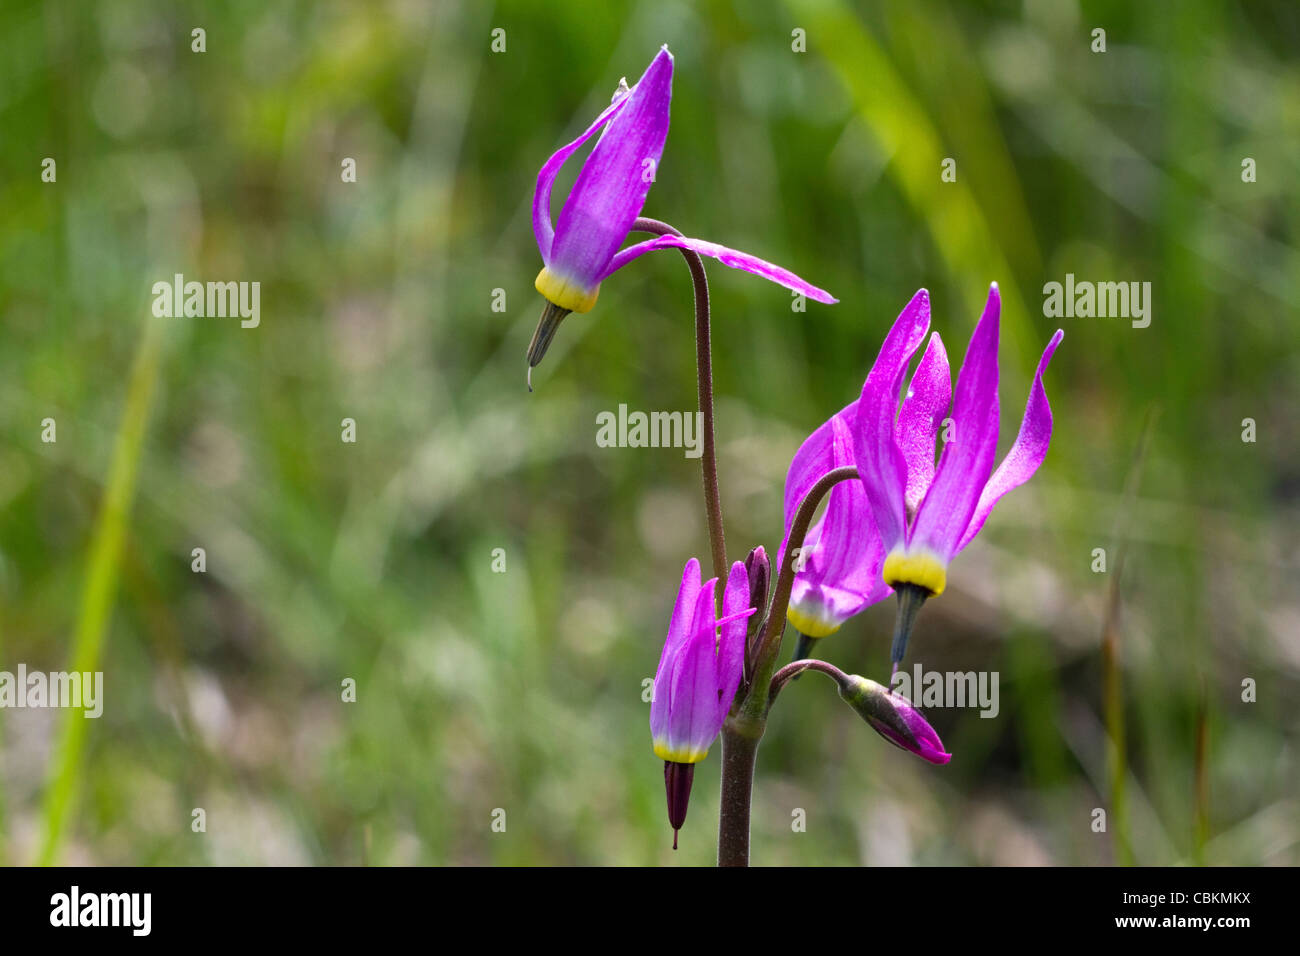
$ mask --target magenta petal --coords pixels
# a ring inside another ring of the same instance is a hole
[[[688,639],[678,655],[671,682],[667,732],[667,738],[673,748],[686,748],[702,751],[709,747],[722,725],[717,720],[717,656],[714,596],[717,579],[710,579],[701,589],[697,599]]]
[[[673,610],[668,632],[654,678],[654,692],[650,716],[652,734],[658,739],[667,726],[667,716],[670,710],[673,672],[682,648],[688,640],[694,617],[698,597],[702,588],[700,566],[697,559],[691,557],[685,565],[677,598]]]
[[[983,314],[972,335],[957,381],[953,411],[953,436],[943,449],[934,480],[918,510],[908,542],[908,548],[929,551],[946,564],[955,553],[991,471],[996,450],[998,427],[998,350],[1000,299],[995,283],[991,288]]]
[[[1026,482],[1037,470],[1046,456],[1050,441],[1053,421],[1051,408],[1041,379],[1064,335],[1062,330],[1057,330],[1040,358],[1018,435],[1012,447],[983,490],[973,515],[957,548],[959,552],[978,534],[999,499],[1008,492]]]
[[[811,284],[784,268],[752,255],[707,241],[686,237],[666,235],[639,243],[619,251],[612,259],[602,278],[611,274],[642,254],[664,248],[685,248],[716,259],[725,265],[757,275],[823,303],[832,304],[839,302],[829,293]]]
[[[935,472],[936,436],[951,404],[951,384],[948,360],[939,332],[931,333],[930,342],[912,378],[899,414],[897,435],[907,466],[906,507],[914,515],[933,479]]]
[[[923,289],[917,292],[898,317],[885,340],[864,384],[858,404],[855,438],[855,459],[877,529],[887,553],[905,540],[906,519],[904,507],[908,471],[906,459],[895,438],[895,427],[901,384],[910,359],[928,331],[930,316],[928,292]]]
[[[847,607],[841,604],[833,610],[841,622],[866,607],[886,598],[892,592],[880,576],[885,554],[874,524],[867,495],[860,481],[845,481],[836,485],[828,496],[827,509],[820,525],[818,537],[807,560],[804,571],[821,584],[857,595],[859,599],[856,606]]]
[[[613,118],[626,105],[629,94],[623,94],[601,113],[595,121],[577,138],[553,154],[542,167],[538,174],[533,205],[533,226],[540,253],[544,263],[549,264],[554,234],[551,222],[551,194],[554,181],[560,169],[570,156],[579,148],[598,130]]]
[[[692,557],[685,565],[661,658],[661,666],[664,658],[677,652],[689,637],[689,629],[693,619],[696,601],[701,589],[701,571],[699,561]]]
[[[642,210],[659,165],[669,127],[673,58],[665,46],[656,56],[631,92],[624,99],[622,109],[611,119],[605,133],[588,158],[559,216],[546,268],[588,287],[597,285]]]
[[[816,622],[822,624],[824,630],[837,629],[857,614],[891,594],[893,590],[879,578],[881,566],[878,562],[875,566],[875,580],[868,579],[866,574],[857,575],[848,587],[837,587],[830,576],[801,574],[793,581],[788,613],[793,612],[804,622]]]

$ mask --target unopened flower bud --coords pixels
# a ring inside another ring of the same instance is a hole
[[[750,598],[749,606],[761,612],[765,608],[767,602],[771,573],[770,562],[764,548],[760,545],[750,551],[745,561],[745,566],[748,577]]]
[[[895,746],[913,753],[934,764],[947,764],[952,756],[945,751],[937,734],[917,709],[903,696],[892,692],[878,683],[857,675],[846,675],[839,687],[840,696],[879,734]]]

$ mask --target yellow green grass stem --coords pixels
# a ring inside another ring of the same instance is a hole
[[[100,670],[105,635],[111,618],[128,518],[136,486],[136,477],[158,372],[160,333],[157,319],[149,317],[131,369],[122,418],[114,442],[109,474],[90,545],[87,572],[79,604],[69,669],[80,673]],[[43,805],[44,834],[37,861],[41,865],[55,865],[77,800],[88,730],[92,724],[79,709],[65,709]]]

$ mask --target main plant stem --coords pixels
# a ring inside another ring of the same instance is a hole
[[[713,381],[711,354],[710,313],[708,283],[701,257],[692,250],[681,248],[681,252],[691,273],[694,295],[698,399],[703,422],[702,478],[712,564],[714,576],[725,582],[728,572],[718,480],[715,439]],[[642,217],[635,220],[631,230],[658,235],[682,236],[681,232],[666,223],[650,218]],[[716,592],[717,607],[720,614],[723,592],[720,587]]]
[[[757,751],[763,728],[758,726],[756,734],[748,725],[737,724],[734,717],[729,717],[722,730],[722,762],[718,848],[718,867],[743,867],[748,865],[752,785]]]
[[[793,556],[801,546],[818,504],[834,484],[857,477],[856,468],[848,467],[833,470],[819,480],[801,504],[791,528],[774,595],[758,639],[753,680],[737,695],[744,698],[734,707],[722,730],[722,764],[718,866],[748,866],[753,773],[758,746],[764,731],[770,692],[784,632],[786,612],[793,582]],[[698,400],[703,422],[702,479],[714,577],[726,582],[728,571],[717,471],[708,284],[702,259],[690,249],[680,249],[691,274],[694,293]],[[683,235],[674,226],[642,216],[633,223],[632,230],[657,235]],[[717,611],[721,613],[723,589],[716,590]]]
[[[701,257],[692,250],[681,248],[681,252],[691,274],[694,296],[698,400],[703,429],[701,465],[705,507],[714,577],[726,582],[728,572],[716,457],[709,295],[706,272]],[[730,717],[722,732],[723,761],[718,860],[719,865],[748,865],[749,824],[753,771],[762,725],[745,724],[743,728],[733,728]],[[657,235],[683,235],[667,223],[641,216],[633,223],[632,230]],[[721,614],[723,589],[716,590],[716,610]]]

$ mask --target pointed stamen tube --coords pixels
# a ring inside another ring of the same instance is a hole
[[[919,610],[931,593],[924,588],[913,584],[900,584],[897,588],[898,610],[891,649],[891,661],[895,671],[905,655],[907,644]]]
[[[673,850],[677,850],[677,835],[685,820],[693,780],[694,764],[665,761],[664,774],[669,821],[674,831]]]
[[[546,299],[546,304],[529,346],[527,354],[529,377],[529,389],[531,392],[531,369],[539,364],[548,349],[560,323],[571,312]]]

